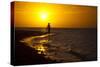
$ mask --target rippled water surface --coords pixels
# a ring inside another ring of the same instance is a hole
[[[25,38],[19,41],[22,42],[26,43],[26,45],[30,46],[32,48],[36,49],[38,52],[38,54],[44,54],[45,59],[46,58],[50,58],[50,59],[62,62],[78,61],[87,60],[91,60],[96,58],[96,49],[97,51],[96,43],[97,45],[96,41],[97,37],[96,39],[96,29],[52,29],[51,32],[51,34],[46,34],[38,36],[34,36]]]

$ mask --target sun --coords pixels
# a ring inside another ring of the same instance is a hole
[[[41,19],[45,20],[47,18],[47,14],[41,14]]]
[[[42,20],[46,21],[48,17],[48,13],[44,12],[41,12],[40,15],[41,20]]]
[[[46,27],[48,23],[49,21],[50,23],[50,12],[47,10],[39,10],[39,12],[37,12],[36,19],[38,23],[36,24],[42,27]]]

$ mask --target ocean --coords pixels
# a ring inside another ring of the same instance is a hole
[[[46,36],[50,38],[48,39],[48,38],[46,39],[42,39],[38,41],[37,42],[40,42],[38,43],[35,44],[37,45],[32,44],[36,41],[33,40],[35,39],[33,38],[37,36],[33,36],[21,39],[23,40],[27,39],[29,43],[27,43],[29,46],[35,48],[37,51],[38,49],[38,54],[44,54],[44,57],[47,58],[54,60],[58,62],[69,62],[84,61],[96,60],[97,58],[97,29],[93,28],[88,28],[90,29],[86,28],[78,29],[79,28],[75,29],[61,28],[52,28],[51,30],[51,34],[52,34],[54,35]],[[43,31],[44,33],[45,29],[43,28],[31,28],[27,29],[23,29],[21,30],[33,31]],[[48,42],[45,44],[43,43],[39,43],[41,42],[40,41],[42,42],[46,42],[46,40]],[[43,35],[37,35],[41,37]],[[34,33],[36,32],[32,32]],[[48,41],[47,40],[48,40],[50,41]]]

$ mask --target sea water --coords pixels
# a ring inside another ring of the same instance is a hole
[[[49,39],[50,41],[49,43],[44,45],[44,44],[41,43],[41,44],[34,45],[32,46],[38,50],[40,51],[37,53],[42,54],[43,50],[44,52],[44,56],[45,58],[49,58],[53,60],[56,60],[58,62],[69,62],[87,60],[96,60],[97,54],[97,30],[92,28],[90,29],[84,28],[86,29],[74,29],[58,28],[53,28],[52,27],[51,32],[53,35],[51,36],[47,36],[51,39]],[[38,31],[42,31],[46,30],[42,28],[38,28],[36,29],[31,29],[29,30]]]

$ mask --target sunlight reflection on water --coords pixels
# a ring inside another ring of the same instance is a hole
[[[84,57],[87,61],[87,58],[91,58],[90,59],[97,56],[96,55],[95,52],[96,54],[96,30],[92,29],[84,29],[74,30],[58,29],[54,29],[50,31],[55,34],[51,35],[53,34],[47,34],[39,36],[34,36],[25,38],[19,41],[26,44],[25,45],[29,46],[29,47],[33,48],[38,51],[37,54],[41,54],[44,55],[45,58],[51,58],[49,59],[54,60],[62,62],[78,61],[82,61],[81,57],[82,59],[82,56],[84,60]],[[49,38],[47,37],[50,36]],[[49,39],[51,40],[48,40]]]
[[[36,45],[32,47],[39,52],[37,53],[39,54],[46,54],[47,50],[47,47],[46,47],[41,44],[40,45]]]
[[[74,61],[75,60],[76,61],[80,61],[80,59],[75,56],[74,56],[66,52],[69,52],[71,50],[71,46],[69,44],[66,48],[66,45],[65,47],[63,43],[61,47],[61,44],[52,42],[53,41],[48,40],[49,35],[46,34],[46,35],[37,36],[26,38],[20,41],[21,42],[25,43],[32,48],[33,48],[39,52],[36,53],[44,55],[45,58],[50,58],[52,60],[60,61],[64,62],[69,60]]]
[[[25,43],[26,43],[26,45],[31,47],[38,51],[38,54],[47,54],[48,47],[43,45],[46,44],[50,42],[48,39],[48,36],[52,34],[47,34],[45,35],[37,36],[25,38],[21,40],[20,41],[20,42]]]

